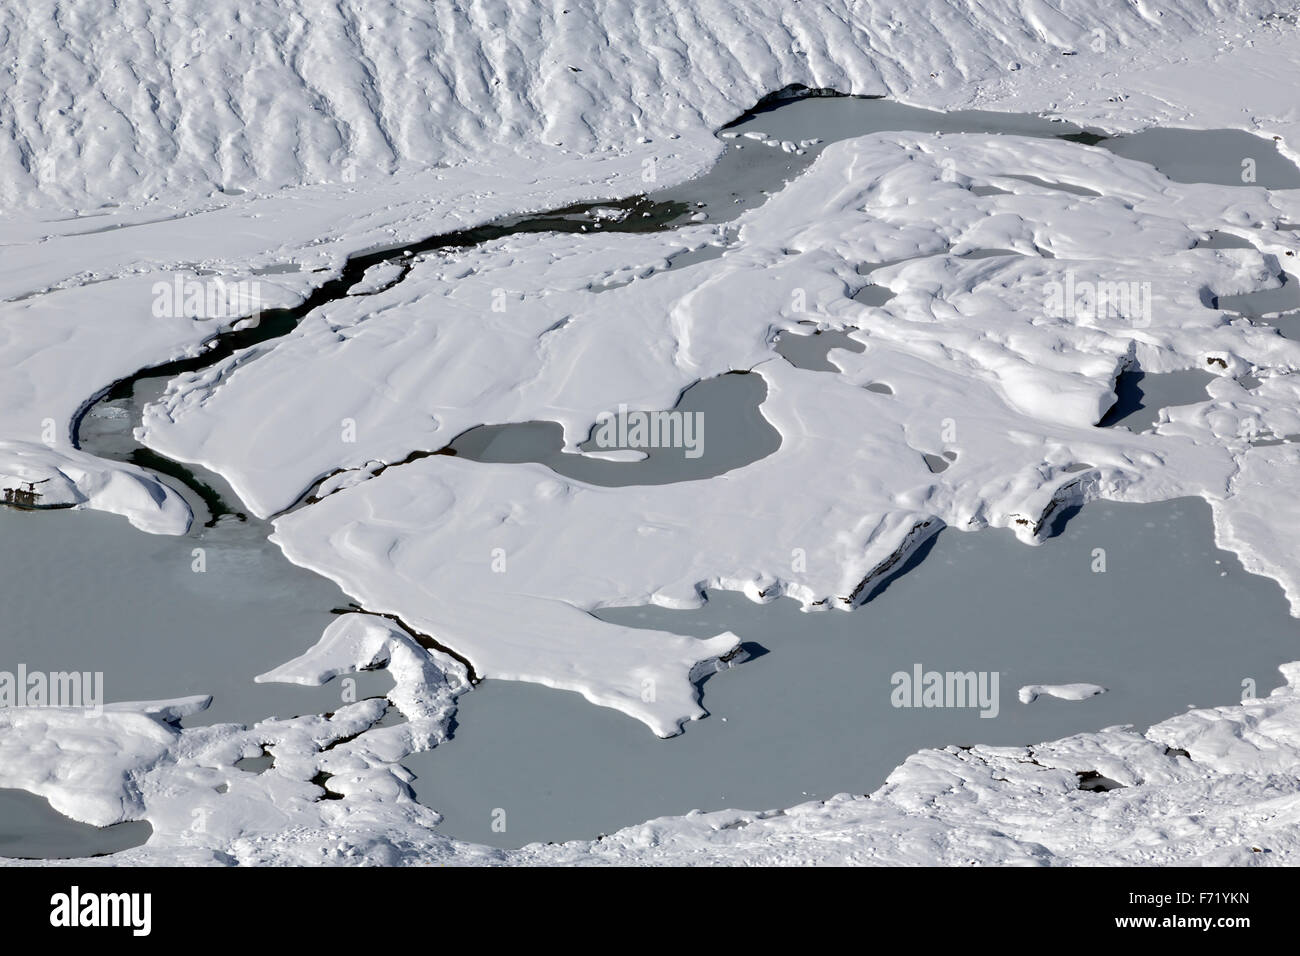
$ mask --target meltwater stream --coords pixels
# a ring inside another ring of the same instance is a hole
[[[1204,505],[1089,506],[1061,536],[1036,550],[991,532],[969,536],[945,532],[925,560],[857,613],[798,614],[788,601],[758,608],[736,595],[717,595],[701,612],[623,609],[603,612],[610,619],[706,635],[734,629],[749,643],[753,658],[705,683],[705,703],[713,715],[663,742],[616,712],[528,683],[486,682],[463,699],[455,740],[410,760],[419,797],[447,815],[446,832],[502,845],[582,836],[697,807],[786,805],[838,790],[867,791],[907,752],[944,742],[1026,742],[1113,723],[1157,720],[1186,703],[1223,704],[1237,696],[1240,679],[1273,680],[1272,667],[1294,657],[1293,626],[1276,588],[1214,550]],[[287,334],[311,311],[358,288],[365,271],[384,262],[396,283],[419,254],[455,254],[458,249],[523,232],[668,232],[701,217],[724,224],[779,189],[834,141],[875,131],[968,132],[1061,137],[1152,162],[1173,179],[1238,184],[1242,156],[1256,158],[1257,186],[1300,186],[1300,174],[1260,137],[1237,131],[1153,131],[1113,138],[1041,117],[964,110],[946,114],[863,97],[773,97],[723,130],[727,146],[717,165],[695,181],[650,195],[517,217],[354,258],[297,308],[267,312],[257,326],[222,335],[204,355],[147,369],[108,389],[77,426],[81,448],[158,470],[193,503],[197,526],[185,537],[163,538],[138,533],[116,516],[80,511],[31,514],[0,509],[0,602],[5,608],[7,661],[33,669],[103,671],[106,701],[214,694],[213,707],[185,723],[244,722],[335,708],[338,688],[255,684],[252,678],[308,648],[346,601],[333,583],[292,565],[265,539],[269,527],[239,514],[239,503],[218,476],[157,457],[130,437],[142,404],[180,372],[202,369],[237,350]],[[780,443],[755,410],[761,396],[715,394],[711,385],[681,401],[732,410],[741,425],[726,462],[703,461],[677,473],[664,455],[636,464],[557,457],[547,423],[520,424],[461,436],[465,455],[485,460],[544,460],[583,469],[574,476],[619,485],[642,473],[647,481],[700,479],[773,452]],[[921,663],[927,668],[997,670],[1003,674],[999,718],[888,708],[887,673]],[[144,831],[63,826],[45,802],[5,797],[32,838],[0,833],[15,855],[60,856],[108,852],[144,839]],[[1016,683],[1090,681],[1112,687],[1106,696],[1076,703],[1015,701]],[[780,349],[794,363],[832,369],[826,349],[851,346],[832,337],[794,341]],[[720,244],[670,259],[670,269],[725,253],[725,230]],[[392,681],[382,673],[358,675],[362,696],[383,694]],[[1252,641],[1236,641],[1230,656],[1221,637],[1248,615]],[[1092,546],[1106,546],[1112,565],[1104,575],[1085,569]],[[495,807],[510,809],[505,835],[489,828]]]

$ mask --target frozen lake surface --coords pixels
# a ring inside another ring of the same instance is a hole
[[[1206,401],[1209,397],[1206,387],[1214,378],[1212,374],[1198,370],[1186,370],[1175,372],[1152,374],[1136,369],[1121,373],[1116,384],[1117,401],[1098,424],[1104,426],[1121,425],[1135,432],[1141,432],[1155,425],[1161,409]]]
[[[729,146],[717,164],[700,178],[652,195],[655,200],[705,204],[711,221],[727,221],[765,200],[766,195],[810,165],[826,144],[854,137],[886,132],[981,133],[1067,139],[1103,148],[1123,157],[1151,164],[1175,181],[1288,188],[1300,188],[1300,171],[1267,139],[1239,130],[1190,130],[1154,128],[1116,136],[1040,116],[979,110],[935,111],[877,98],[842,96],[812,96],[776,101],[747,113],[721,131]],[[1098,193],[1067,182],[1038,182],[1042,185],[1085,196]],[[1244,182],[1242,161],[1248,158],[1255,161],[1254,182]],[[793,145],[795,150],[782,149],[783,142]]]
[[[671,411],[684,416],[697,416],[689,436],[708,452],[691,458],[686,447],[630,448],[626,445],[600,446],[593,436],[578,446],[585,452],[638,451],[645,456],[642,460],[616,461],[563,452],[562,427],[556,422],[534,422],[478,427],[459,436],[449,446],[456,454],[479,462],[539,462],[568,478],[606,486],[665,483],[703,479],[720,475],[772,454],[780,447],[780,434],[763,417],[759,409],[767,390],[760,376],[736,372],[705,380],[685,390]]]
[[[790,600],[759,607],[737,594],[717,593],[697,612],[628,607],[601,612],[608,621],[705,636],[732,629],[746,642],[751,659],[704,682],[704,702],[711,715],[671,741],[654,738],[639,722],[536,684],[488,681],[461,699],[454,740],[408,760],[419,799],[445,814],[448,835],[498,845],[588,837],[649,818],[698,808],[787,806],[812,797],[873,790],[896,764],[918,748],[955,743],[1023,744],[1124,722],[1143,726],[1187,706],[1229,703],[1248,679],[1270,687],[1277,663],[1296,658],[1296,626],[1275,583],[1245,574],[1234,557],[1213,547],[1207,505],[1186,500],[1152,505],[1090,504],[1040,549],[1025,547],[1004,532],[944,532],[861,610],[802,615]],[[8,626],[0,669],[103,671],[106,702],[213,694],[212,708],[185,721],[189,725],[331,711],[341,699],[337,680],[320,688],[253,683],[253,678],[304,651],[349,599],[332,582],[291,564],[266,540],[267,524],[228,515],[205,529],[204,502],[240,506],[220,480],[159,462],[164,472],[202,483],[209,496],[187,494],[200,517],[190,534],[176,538],[140,534],[120,518],[93,512],[0,513],[0,588]],[[940,113],[873,99],[816,96],[753,111],[726,130],[728,147],[717,166],[697,180],[651,195],[653,213],[607,228],[641,232],[674,228],[699,215],[722,223],[751,208],[812,162],[827,142],[883,131],[972,132],[1071,138],[1149,162],[1179,181],[1239,184],[1243,156],[1257,161],[1257,186],[1300,187],[1300,175],[1267,141],[1243,132],[1158,130],[1112,138],[1040,117],[973,111]],[[541,461],[565,476],[604,485],[664,483],[716,476],[777,451],[781,438],[760,414],[763,385],[757,376],[725,375],[684,391],[676,411],[707,411],[709,456],[695,460],[672,448],[637,463],[561,454],[559,426],[549,422],[486,426],[464,433],[451,448],[468,459],[503,462]],[[147,831],[60,826],[44,800],[0,795],[13,855],[112,852]],[[893,708],[889,675],[922,669],[998,673],[998,715],[984,720],[974,708]],[[1202,372],[1123,378],[1112,424],[1145,429],[1162,406],[1205,399]],[[151,466],[128,432],[162,379],[141,380],[139,396],[111,397],[82,423],[86,450]],[[497,238],[519,231],[587,228],[588,213],[577,207],[466,231],[456,242]],[[778,351],[796,365],[832,372],[826,350],[857,346],[844,332],[782,337]],[[1109,692],[1086,700],[1018,702],[1019,686],[1076,682],[1103,684]],[[1219,301],[1254,318],[1297,305],[1294,279],[1278,290]],[[277,313],[242,338],[230,337],[210,358],[289,331],[305,309]],[[364,256],[312,306],[343,295],[384,253]],[[381,672],[357,675],[359,697],[382,695],[392,681]],[[673,258],[673,269],[725,252],[719,244]],[[890,291],[869,285],[858,301],[879,305]],[[1091,189],[1045,179],[1039,184],[1087,196]],[[1210,248],[1240,248],[1241,239],[1207,236]],[[508,811],[506,833],[490,828],[496,808]],[[1105,550],[1106,572],[1093,571],[1098,547]],[[451,243],[428,240],[410,250],[442,249]],[[1249,640],[1240,640],[1241,620],[1251,621]],[[977,249],[970,257],[1011,253]]]
[[[713,593],[702,609],[621,608],[600,613],[607,620],[704,636],[732,629],[756,656],[705,681],[703,702],[710,715],[671,739],[655,738],[638,722],[569,694],[530,684],[488,680],[461,699],[455,738],[435,750],[407,758],[419,799],[444,814],[447,835],[501,846],[592,837],[653,817],[702,809],[783,807],[841,792],[870,793],[909,754],[920,748],[975,744],[1022,745],[1128,722],[1142,728],[1188,707],[1229,703],[1241,696],[1243,679],[1267,688],[1277,681],[1276,665],[1297,657],[1300,629],[1275,582],[1245,573],[1235,557],[1214,547],[1208,506],[1196,498],[1156,504],[1090,503],[1039,548],[1024,546],[1004,531],[941,532],[928,552],[857,611],[804,614],[788,599],[761,606],[736,593]],[[924,670],[999,672],[999,713],[983,719],[974,708],[895,708],[891,703],[891,674]],[[1108,692],[1079,702],[1043,697],[1021,704],[1016,691],[1026,684],[1102,684]],[[507,832],[492,830],[493,810],[506,810]],[[1097,548],[1105,549],[1105,572],[1093,572]]]
[[[53,511],[35,513],[0,509],[0,605],[5,608],[6,626],[0,670],[57,671],[102,672],[105,703],[162,699],[201,694],[214,695],[211,708],[183,720],[186,726],[224,722],[250,723],[268,717],[332,711],[341,701],[339,681],[320,687],[253,683],[253,678],[309,648],[348,599],[331,581],[291,564],[265,537],[265,528],[228,519],[199,533],[179,537],[141,534],[120,517],[97,512]],[[393,682],[384,672],[357,674],[357,698],[384,694]],[[195,571],[195,548],[202,550],[204,571]]]
[[[105,855],[144,844],[153,830],[147,822],[126,822],[107,827],[96,827],[75,821],[53,810],[45,799],[22,790],[0,789],[0,857],[31,859],[56,859],[79,858]]]

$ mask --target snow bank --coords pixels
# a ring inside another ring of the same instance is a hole
[[[982,0],[955,17],[945,0],[918,0],[883,13],[868,6],[821,2],[776,7],[760,0],[714,0],[646,5],[578,0],[555,7],[514,0],[432,8],[419,0],[318,4],[297,0],[266,8],[230,0],[148,0],[125,10],[49,2],[7,9],[0,18],[12,67],[0,80],[0,201],[10,207],[56,200],[62,208],[246,190],[258,194],[291,185],[325,182],[360,186],[391,173],[480,162],[483,157],[510,152],[539,160],[606,150],[655,155],[665,141],[699,139],[771,91],[793,83],[854,93],[907,93],[926,100],[967,95],[973,81],[1061,74],[1067,51],[1092,62],[1054,84],[1058,89],[1101,87],[1097,62],[1125,61],[1217,33],[1219,17],[1247,10],[1258,15],[1287,5],[1169,0],[1154,12],[1121,0],[1024,6],[1011,0]]]
[[[146,532],[178,535],[187,532],[192,516],[189,506],[182,497],[150,473],[134,466],[114,463],[68,448],[59,449],[29,442],[0,441],[0,487],[6,503],[32,508],[84,506],[126,516],[134,526]]]

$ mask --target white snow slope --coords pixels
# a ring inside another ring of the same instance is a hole
[[[909,90],[914,98],[954,98],[969,82],[1002,76],[1013,61],[1029,66],[1055,61],[1062,52],[1090,49],[1093,29],[1104,28],[1110,46],[1138,51],[1210,32],[1225,14],[1262,14],[1287,5],[1176,0],[1164,3],[916,0],[896,5],[843,2],[772,3],[761,0],[668,0],[658,3],[509,0],[432,4],[419,0],[290,0],[272,5],[201,0],[146,0],[121,7],[38,0],[7,6],[0,16],[6,62],[0,83],[0,199],[10,207],[37,203],[36,189],[70,207],[207,193],[216,188],[265,189],[342,180],[348,163],[358,182],[399,169],[481,162],[503,148],[523,155],[577,155],[628,150],[643,136],[656,140],[714,129],[763,96],[792,82],[861,94]]]
[[[291,336],[173,382],[140,433],[157,450],[221,470],[257,514],[277,513],[333,469],[351,469],[322,500],[278,519],[275,538],[291,559],[333,577],[372,611],[398,614],[493,677],[539,681],[629,713],[664,735],[702,714],[688,678],[735,644],[603,626],[583,612],[606,604],[692,604],[704,586],[836,607],[940,527],[1010,527],[1028,544],[1057,503],[1096,496],[1147,501],[1197,493],[1213,504],[1219,543],[1280,582],[1300,612],[1300,546],[1282,525],[1300,469],[1295,445],[1253,446],[1246,436],[1297,432],[1296,344],[1205,307],[1205,291],[1231,295],[1277,283],[1268,258],[1295,255],[1300,194],[1252,187],[1186,186],[1096,148],[1015,137],[880,134],[829,147],[806,174],[739,222],[738,247],[723,258],[595,294],[590,287],[646,268],[705,235],[512,237],[457,256],[423,258],[395,288],[319,309]],[[90,398],[139,367],[197,351],[230,317],[154,315],[155,282],[212,273],[228,281],[258,277],[260,306],[294,303],[356,251],[531,210],[640,192],[649,160],[661,186],[704,169],[720,148],[712,132],[767,93],[795,83],[937,106],[1043,111],[1121,131],[1158,123],[1257,131],[1298,155],[1296,25],[1288,3],[1127,2],[693,3],[278,4],[150,2],[114,9],[40,1],[0,11],[6,69],[0,73],[0,241],[0,486],[57,488],[57,501],[121,512],[145,530],[182,533],[189,517],[180,497],[146,473],[75,450],[72,423]],[[1114,729],[1024,749],[930,750],[909,758],[877,793],[767,813],[723,811],[652,822],[595,842],[497,852],[437,836],[437,815],[409,798],[401,756],[439,743],[467,675],[458,660],[426,652],[382,617],[342,616],[310,651],[264,678],[309,683],[355,668],[388,665],[405,723],[375,728],[383,702],[348,704],[330,716],[181,730],[167,721],[203,701],[116,706],[95,720],[57,710],[0,711],[0,786],[25,787],[87,823],[149,819],[155,835],[118,862],[1280,863],[1298,858],[1300,669],[1269,699],[1181,715],[1144,733]],[[703,483],[607,489],[559,479],[541,466],[478,465],[440,455],[370,474],[480,422],[559,420],[571,448],[609,407],[665,408],[692,382],[741,367],[762,375],[782,448],[762,461]],[[1121,368],[1135,359],[1148,371],[1213,370],[1207,401],[1172,411],[1147,435],[1094,428]],[[1141,278],[1153,285],[1153,319],[1042,317],[1042,287],[1072,271],[1081,280]],[[771,349],[776,334],[808,322],[849,331],[867,350],[832,353],[840,374],[791,369]],[[871,277],[897,294],[884,308],[857,305],[858,265],[902,259]],[[1192,249],[1207,229],[1250,238],[1255,250]],[[277,766],[252,776],[231,765],[273,743]],[[1063,178],[1101,194],[1083,198],[1008,177]],[[1125,786],[1102,794],[1079,791],[1077,774],[1092,770]],[[936,476],[921,456],[952,447],[958,459]],[[966,261],[949,252],[1011,248],[1022,255]],[[357,443],[322,441],[346,418],[357,423]],[[484,305],[499,288],[509,301],[499,317]],[[510,561],[504,575],[488,569],[494,547]],[[344,799],[322,801],[317,773]],[[300,271],[254,272],[287,261]]]

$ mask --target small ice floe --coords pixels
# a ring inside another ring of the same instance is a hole
[[[348,296],[368,295],[383,290],[403,276],[404,268],[395,262],[381,262],[365,270],[361,278],[346,291]]]
[[[1054,685],[1044,684],[1035,684],[1022,686],[1019,690],[1018,695],[1020,701],[1026,704],[1034,702],[1039,696],[1051,696],[1059,699],[1074,701],[1083,700],[1106,692],[1106,688],[1099,685],[1088,683],[1071,683]]]
[[[631,448],[625,449],[615,449],[596,451],[586,451],[582,453],[584,457],[615,462],[635,462],[642,461],[648,458],[648,454],[642,450]]]
[[[130,419],[130,413],[124,408],[114,405],[99,404],[91,406],[87,416],[93,418],[117,420]]]

